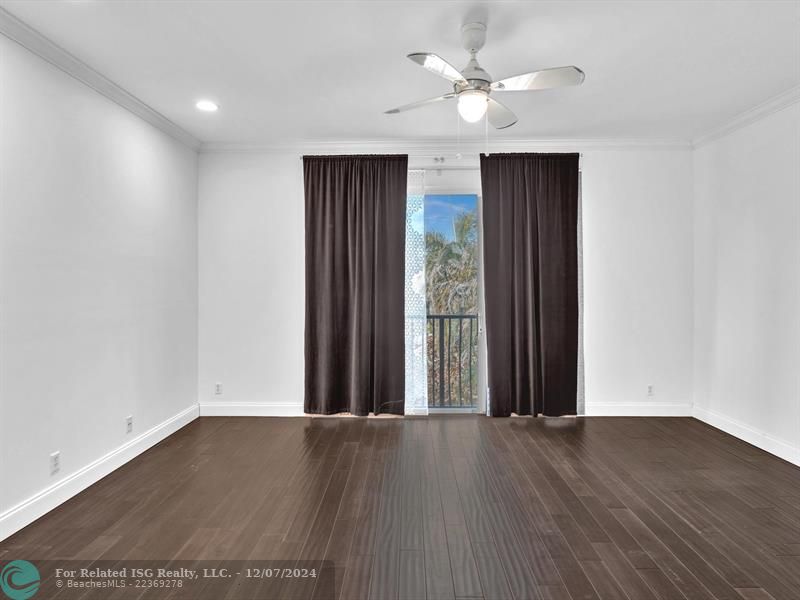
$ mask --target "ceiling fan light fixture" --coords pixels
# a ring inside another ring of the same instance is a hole
[[[488,94],[480,90],[465,90],[459,94],[457,108],[461,118],[470,123],[475,123],[481,120],[487,111],[488,105]]]

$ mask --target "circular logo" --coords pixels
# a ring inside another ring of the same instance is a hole
[[[6,564],[0,573],[0,588],[6,596],[12,600],[26,600],[34,596],[40,588],[40,575],[38,569],[30,562],[23,560],[15,560]]]

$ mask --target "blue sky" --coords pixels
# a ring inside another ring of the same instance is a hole
[[[433,231],[441,233],[449,240],[453,240],[453,222],[458,215],[464,212],[473,212],[477,210],[477,196],[468,194],[437,195],[425,195],[424,201],[425,221],[425,232]]]

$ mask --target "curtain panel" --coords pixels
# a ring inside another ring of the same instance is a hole
[[[345,156],[304,156],[306,283],[305,333],[305,412],[315,414],[351,413],[360,416],[383,413],[404,414],[404,274],[406,211],[407,155],[349,155]]]
[[[490,407],[492,416],[507,416],[511,414],[559,416],[576,414],[578,337],[578,210],[579,154],[481,154],[483,205],[485,304]]]

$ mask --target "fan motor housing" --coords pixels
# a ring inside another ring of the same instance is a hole
[[[462,45],[470,54],[470,59],[466,66],[461,72],[462,75],[469,85],[468,87],[456,85],[456,91],[463,91],[463,89],[487,89],[492,80],[491,76],[479,65],[476,56],[477,52],[483,47],[486,37],[486,25],[482,23],[477,22],[465,24],[462,28]],[[461,90],[457,89],[461,86]]]
[[[487,94],[491,92],[490,82],[488,80],[476,79],[467,79],[466,83],[458,83],[454,84],[454,90],[457,95],[464,91],[469,90],[478,90],[486,92]]]
[[[485,86],[488,88],[492,80],[490,74],[485,71],[478,63],[475,56],[473,55],[468,63],[461,73],[464,78],[470,85],[470,87],[480,87]]]

